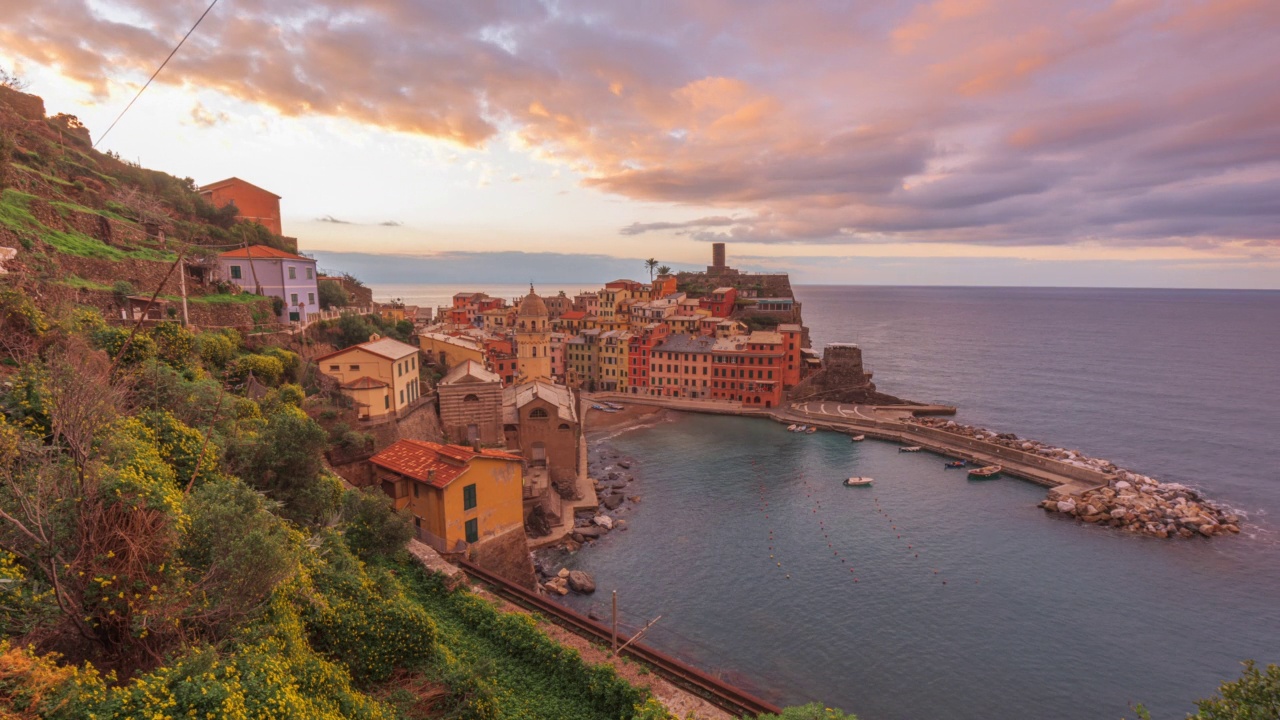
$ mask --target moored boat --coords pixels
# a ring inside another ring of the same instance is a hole
[[[966,462],[963,460],[955,460],[944,463],[944,467],[948,469],[957,468],[963,468],[966,466]]]
[[[998,465],[990,465],[970,470],[968,474],[969,478],[984,479],[988,479],[996,476],[1002,471],[1002,467]]]
[[[795,432],[797,428],[797,425],[793,423],[786,428],[787,431],[791,432]]]
[[[810,426],[804,431],[808,434],[811,434],[816,432],[817,430],[816,426]]]
[[[899,448],[899,452],[906,452],[911,453],[920,452],[923,448],[920,446],[905,446]]]
[[[799,425],[795,427],[795,429],[791,431],[794,432],[804,432],[807,428],[807,426],[803,425]]]
[[[865,434],[861,434],[850,437],[851,442],[863,442],[866,438]]]
[[[859,486],[867,486],[873,483],[873,478],[867,477],[850,477],[845,480],[843,484],[850,487]]]

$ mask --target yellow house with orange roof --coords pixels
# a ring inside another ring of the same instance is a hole
[[[411,408],[422,395],[419,370],[418,348],[396,340],[373,335],[369,341],[319,357],[315,361],[321,373],[337,380],[343,392],[356,403],[360,419],[369,420],[396,415]]]
[[[523,502],[524,462],[521,456],[495,450],[474,450],[468,447],[408,439],[403,439],[373,456],[371,460],[383,491],[392,498],[396,510],[407,508],[413,516],[417,538],[442,553],[463,552],[467,547],[515,530],[523,531]]]

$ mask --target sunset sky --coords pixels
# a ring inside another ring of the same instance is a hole
[[[583,274],[607,281],[631,259],[653,256],[678,268],[707,265],[711,240],[729,241],[730,264],[747,269],[788,269],[797,282],[1280,288],[1280,3],[1275,0],[975,0],[824,2],[697,0],[666,2],[343,0],[222,0],[100,148],[204,184],[233,174],[282,195],[285,231],[332,265],[349,253],[429,257],[380,264],[346,256],[375,281],[564,281]],[[209,0],[0,0],[0,65],[25,77],[49,111],[77,114],[97,138],[207,6]]]

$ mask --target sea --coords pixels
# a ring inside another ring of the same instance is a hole
[[[591,461],[608,472],[621,458],[633,459],[627,493],[642,498],[619,512],[629,527],[554,562],[593,573],[599,589],[594,596],[567,596],[564,603],[608,617],[611,591],[616,589],[624,635],[659,617],[643,640],[782,706],[818,701],[870,720],[1033,718],[1135,718],[1140,703],[1156,718],[1181,718],[1223,681],[1239,677],[1243,659],[1280,664],[1280,292],[1258,291],[796,286],[815,349],[831,342],[857,342],[879,390],[913,400],[956,405],[957,420],[1083,452],[1157,478],[1191,485],[1246,516],[1242,535],[1185,541],[1144,538],[1051,515],[1035,507],[1045,489],[1013,478],[973,482],[932,453],[900,454],[891,442],[852,443],[841,434],[796,435],[767,420],[675,413],[653,426],[593,437]],[[874,476],[872,487],[841,487],[848,476]]]

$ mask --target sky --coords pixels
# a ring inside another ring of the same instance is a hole
[[[203,184],[235,175],[281,195],[285,232],[326,263],[350,262],[372,281],[555,282],[645,275],[643,257],[690,270],[710,263],[710,242],[727,241],[730,265],[748,270],[787,271],[799,283],[1280,288],[1280,3],[1275,0],[1040,0],[826,1],[688,0],[684,2],[341,0],[222,0],[99,148]],[[0,65],[24,77],[49,111],[78,115],[97,139],[207,6],[206,0],[0,0]]]

